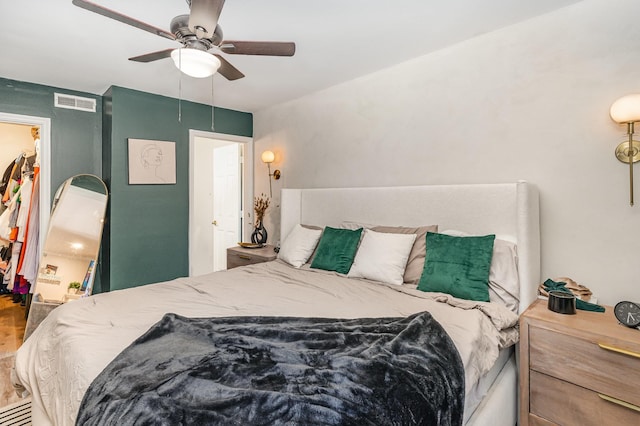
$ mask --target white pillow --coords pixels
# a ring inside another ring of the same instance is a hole
[[[364,278],[376,281],[400,285],[403,283],[403,279],[404,273],[410,253],[416,238],[416,234],[396,234],[376,232],[369,229],[364,229],[362,239],[353,263],[347,277],[360,278]]]
[[[287,236],[281,246],[278,254],[278,258],[299,269],[304,263],[305,264],[314,251],[322,233],[322,229],[310,229],[297,224],[291,232]]]
[[[495,239],[489,278],[489,293],[490,301],[494,303],[500,303],[504,305],[513,312],[517,313],[519,307],[520,287],[517,263],[518,263],[517,248],[516,244],[505,240]],[[469,236],[470,234],[461,231],[451,230],[442,231],[443,234],[458,236]]]

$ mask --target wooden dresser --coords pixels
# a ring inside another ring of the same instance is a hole
[[[227,269],[231,269],[236,267],[276,260],[277,254],[274,250],[274,245],[267,245],[261,248],[252,248],[232,247],[227,249]]]
[[[536,300],[520,318],[520,425],[640,425],[640,330],[630,329],[619,324],[614,316],[612,307],[606,306],[606,313],[597,313],[578,310],[576,315],[564,315],[547,310],[547,300]]]

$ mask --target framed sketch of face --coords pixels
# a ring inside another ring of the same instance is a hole
[[[128,138],[128,172],[129,184],[176,184],[176,171],[175,142],[138,139]]]

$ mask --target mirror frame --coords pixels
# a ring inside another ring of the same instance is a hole
[[[79,174],[69,178],[62,183],[56,192],[53,199],[49,224],[44,245],[41,251],[38,269],[38,276],[33,290],[34,300],[42,302],[62,303],[92,294],[101,246],[102,237],[109,198],[108,188],[100,177],[90,174]],[[53,256],[59,259],[64,258],[89,262],[88,266],[84,267],[85,274],[74,273],[71,279],[64,280],[56,274],[57,268],[52,261],[45,258]],[[70,202],[82,202],[94,202],[88,212],[89,216],[77,214],[79,207],[66,204]],[[48,298],[46,288],[42,286],[48,284],[58,286],[58,288],[50,287],[49,296],[53,293],[62,294],[60,298]],[[79,284],[79,290],[71,292],[70,283]],[[73,236],[74,241],[68,241],[69,236]],[[96,197],[95,193],[104,197],[104,199]],[[80,191],[71,192],[74,187]],[[75,199],[66,199],[73,195]],[[60,287],[64,287],[64,291],[60,291]]]

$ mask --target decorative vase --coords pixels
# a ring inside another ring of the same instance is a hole
[[[267,231],[264,227],[262,223],[262,221],[258,221],[256,226],[251,236],[251,242],[255,244],[265,244],[267,240]]]

